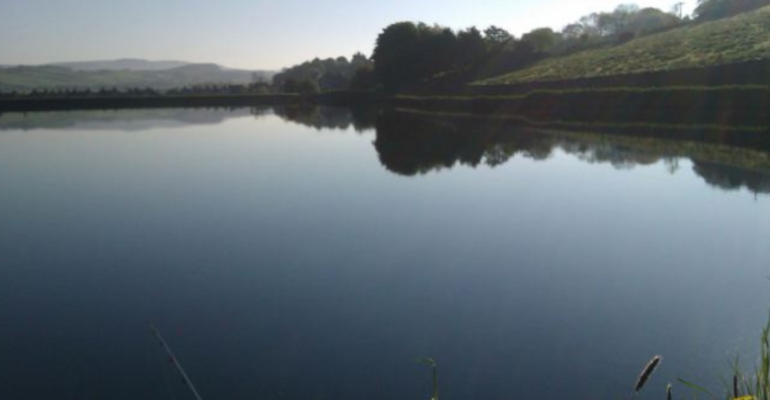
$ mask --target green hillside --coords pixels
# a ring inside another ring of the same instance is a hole
[[[762,59],[770,59],[770,6],[757,11],[718,21],[688,26],[671,31],[640,38],[619,46],[585,51],[562,57],[549,58],[530,67],[477,83],[482,84],[511,84],[607,76],[713,66]]]
[[[115,70],[82,71],[58,66],[27,66],[0,68],[0,91],[30,91],[36,89],[46,89],[50,90],[65,89],[94,89],[115,87],[119,89],[134,88],[151,88],[161,90],[189,86],[207,84],[246,84],[252,81],[254,73],[267,79],[271,78],[272,73],[261,71],[227,70],[213,64],[190,64],[180,67],[155,71]]]

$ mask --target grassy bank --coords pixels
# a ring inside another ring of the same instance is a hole
[[[7,92],[13,91],[26,92],[34,90],[65,90],[90,88],[96,90],[107,88],[127,89],[134,88],[152,88],[156,90],[165,90],[190,86],[220,84],[248,85],[253,81],[253,73],[263,77],[270,77],[270,72],[226,69],[214,64],[187,64],[167,69],[151,70],[109,69],[110,65],[104,65],[105,69],[91,70],[79,70],[64,66],[47,65],[39,66],[21,66],[0,68],[0,91]]]
[[[688,26],[682,28],[637,39],[620,46],[589,50],[563,57],[550,58],[530,67],[480,82],[478,84],[516,84],[532,82],[567,80],[646,73],[660,71],[670,71],[694,68],[705,68],[761,60],[770,58],[770,8],[766,7],[759,10],[724,20]]]

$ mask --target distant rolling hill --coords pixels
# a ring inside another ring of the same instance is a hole
[[[190,62],[165,60],[161,61],[153,61],[141,59],[125,58],[127,59],[92,61],[70,62],[51,63],[45,65],[52,66],[59,66],[78,71],[96,71],[105,70],[118,71],[122,70],[139,71],[155,71],[172,69],[191,64]]]
[[[37,66],[6,66],[0,69],[0,91],[15,91],[48,90],[116,88],[120,89],[133,88],[150,88],[161,90],[189,86],[212,84],[246,84],[252,82],[255,77],[269,81],[275,72],[269,71],[255,71],[230,69],[214,64],[197,64],[178,61],[153,61],[130,59],[123,60],[65,63]]]
[[[699,24],[694,24],[670,31],[636,39],[622,45],[585,51],[562,57],[552,57],[527,68],[480,82],[482,84],[515,84],[599,77],[701,68],[770,59],[770,7],[766,7],[753,12],[726,19]]]

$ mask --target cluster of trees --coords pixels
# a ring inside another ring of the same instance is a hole
[[[12,91],[0,92],[0,98],[6,99],[23,98],[75,98],[98,97],[137,97],[171,95],[212,95],[235,94],[268,94],[273,92],[273,88],[269,84],[260,80],[247,85],[228,84],[224,85],[200,85],[171,89],[164,92],[151,88],[133,88],[119,89],[114,87],[95,90],[88,88],[52,89],[37,89],[27,92]]]
[[[493,26],[486,29],[483,33],[474,27],[454,32],[451,28],[422,23],[400,22],[387,27],[378,37],[372,58],[374,63],[374,72],[378,82],[386,88],[396,88],[413,84],[440,74],[446,74],[478,67],[505,51],[516,52],[524,48],[518,45],[512,35],[503,29]],[[532,48],[527,48],[526,54],[532,53]]]
[[[567,25],[562,29],[560,37],[562,42],[559,50],[568,51],[586,44],[601,42],[605,42],[609,39],[623,42],[631,38],[648,34],[675,27],[685,20],[682,14],[682,3],[676,3],[670,13],[652,7],[640,8],[633,4],[623,4],[616,7],[614,11],[593,13],[582,17],[577,21]]]
[[[315,93],[321,91],[344,90],[349,89],[359,70],[369,70],[373,68],[370,60],[361,53],[357,53],[349,60],[345,57],[321,59],[317,58],[285,69],[273,77],[273,86],[286,93]]]
[[[535,29],[516,38],[504,29],[492,26],[482,31],[474,27],[457,31],[441,26],[422,23],[402,22],[390,25],[379,35],[373,55],[374,72],[378,82],[385,88],[398,88],[445,76],[454,76],[460,79],[475,79],[517,69],[549,56],[564,54],[591,47],[627,41],[634,37],[649,34],[674,27],[683,22],[680,2],[669,13],[653,8],[641,8],[632,4],[621,5],[611,12],[592,13],[568,25],[558,32],[550,28]]]
[[[698,5],[695,11],[696,20],[704,21],[720,19],[755,10],[759,8],[770,4],[770,0],[698,0]]]
[[[315,79],[311,78],[304,78],[299,81],[293,78],[289,78],[282,84],[277,85],[283,93],[309,94],[318,93],[322,90]]]
[[[191,86],[167,90],[165,94],[172,95],[200,95],[245,94],[268,94],[272,92],[272,89],[269,84],[260,79],[258,79],[248,85],[238,85],[234,84],[220,85],[201,85]]]

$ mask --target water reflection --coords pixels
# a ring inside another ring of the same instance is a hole
[[[339,107],[293,106],[274,107],[275,114],[288,121],[295,122],[318,130],[331,129],[346,130],[351,127],[357,132],[363,132],[374,128],[380,110],[370,107],[345,108]]]
[[[737,190],[745,188],[755,193],[770,193],[770,176],[767,171],[753,171],[727,165],[723,165],[704,161],[694,161],[694,171],[711,185],[726,190]]]
[[[681,159],[691,159],[695,173],[712,186],[726,190],[736,190],[744,188],[756,193],[770,193],[770,156],[766,144],[757,132],[732,131],[728,133],[697,127],[678,127],[667,132],[669,136],[675,135],[686,140],[660,139],[665,132],[654,125],[643,127],[637,125],[618,129],[623,135],[537,128],[529,127],[516,120],[481,120],[476,118],[426,115],[410,112],[306,107],[277,109],[276,113],[285,119],[318,129],[346,129],[352,125],[357,132],[374,126],[376,132],[375,145],[381,164],[390,171],[405,176],[414,176],[452,168],[457,165],[494,167],[504,164],[516,156],[537,160],[546,160],[558,149],[588,163],[607,163],[618,169],[628,169],[664,162],[671,173],[677,172]]]
[[[405,176],[414,176],[450,169],[458,165],[498,167],[517,156],[535,160],[547,160],[557,149],[588,163],[610,164],[619,170],[664,163],[673,174],[678,171],[682,159],[691,159],[694,172],[710,185],[725,190],[746,189],[755,193],[770,193],[770,137],[762,129],[750,128],[666,126],[651,124],[608,125],[598,126],[554,124],[534,127],[529,123],[516,118],[500,119],[486,119],[460,115],[432,115],[410,111],[360,107],[349,108],[307,106],[274,107],[120,110],[26,113],[11,113],[0,115],[0,130],[69,129],[116,129],[129,132],[149,129],[220,124],[229,119],[275,115],[287,121],[320,130],[354,131],[358,133],[375,130],[373,143],[382,165],[391,172]]]

